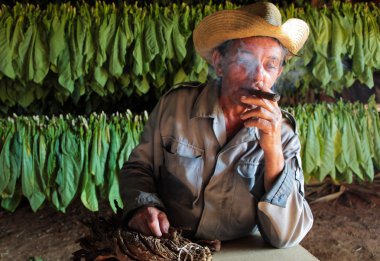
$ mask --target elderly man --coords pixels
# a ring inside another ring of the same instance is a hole
[[[145,234],[159,236],[168,231],[169,226],[188,228],[195,238],[228,240],[246,236],[258,227],[263,238],[276,247],[288,247],[299,243],[312,226],[313,218],[309,207],[304,198],[303,178],[300,157],[300,144],[293,117],[279,108],[276,100],[262,98],[252,94],[253,90],[270,93],[273,85],[283,70],[282,63],[297,53],[306,41],[309,30],[306,23],[298,19],[290,19],[282,25],[280,11],[272,3],[257,3],[234,10],[226,10],[215,13],[202,20],[194,31],[193,38],[196,50],[214,69],[218,79],[204,84],[183,84],[163,95],[151,114],[143,132],[140,143],[134,150],[122,170],[126,195],[125,213],[129,227]]]

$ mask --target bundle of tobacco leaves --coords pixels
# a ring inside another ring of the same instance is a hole
[[[83,260],[87,261],[92,260],[98,261],[109,260],[129,261],[130,260],[147,261],[158,260],[178,260],[207,261],[212,260],[212,252],[220,250],[220,240],[210,241],[203,240],[195,243],[181,235],[182,231],[171,227],[168,233],[159,238],[152,236],[146,236],[140,233],[131,230],[122,225],[120,218],[114,216],[108,219],[100,217],[87,221],[82,222],[90,228],[90,234],[83,237],[76,241],[81,245],[81,249],[73,253],[72,261],[78,261]]]

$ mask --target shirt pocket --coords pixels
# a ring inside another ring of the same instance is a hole
[[[239,162],[236,167],[236,172],[237,172],[240,186],[241,188],[245,186],[248,190],[248,191],[252,191],[253,187],[254,187],[256,178],[260,173],[263,167],[263,164],[259,162]]]
[[[165,137],[163,140],[164,163],[160,171],[161,187],[161,196],[167,200],[171,201],[175,201],[181,204],[188,205],[192,205],[194,201],[198,198],[202,175],[204,150],[183,141],[177,140],[171,137]]]
[[[260,173],[263,168],[263,164],[259,162],[253,162],[239,161],[236,165],[235,169],[236,171],[234,177],[234,193],[232,199],[230,222],[234,226],[235,230],[242,231],[251,231],[254,227],[256,223],[255,212],[255,208],[256,202],[252,192]]]

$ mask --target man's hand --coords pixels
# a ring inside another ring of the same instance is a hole
[[[260,134],[260,138],[259,143],[264,152],[265,162],[265,170],[264,185],[267,192],[270,189],[284,167],[284,161],[281,138],[282,118],[282,114],[277,102],[255,97],[242,97],[241,101],[246,104],[248,108],[251,106],[253,109],[248,109],[241,115],[241,119],[244,120],[244,125],[247,127],[258,127]]]
[[[246,107],[253,107],[253,109],[248,109],[241,115],[241,119],[244,120],[244,125],[247,127],[257,127],[260,131],[260,145],[265,152],[269,152],[279,147],[281,148],[281,132],[282,114],[277,102],[267,100],[255,97],[245,97],[240,100],[248,106]]]
[[[148,236],[154,235],[153,236],[161,237],[163,233],[164,234],[168,233],[169,227],[170,225],[166,215],[164,212],[155,207],[149,206],[147,207],[143,207],[137,210],[133,216],[128,223],[128,227],[141,233]]]

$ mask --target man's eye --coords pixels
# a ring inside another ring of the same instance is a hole
[[[267,64],[266,62],[265,68],[269,70],[279,69],[277,68],[279,68],[279,64],[275,62],[268,62]]]
[[[252,62],[251,60],[244,59],[240,59],[239,61],[238,59],[238,64],[241,65],[246,66],[247,67],[248,65],[249,67]]]
[[[246,60],[240,60],[236,62],[236,64],[238,67],[239,68],[246,71],[251,69],[249,68],[252,67],[252,63],[251,65],[250,61]]]

